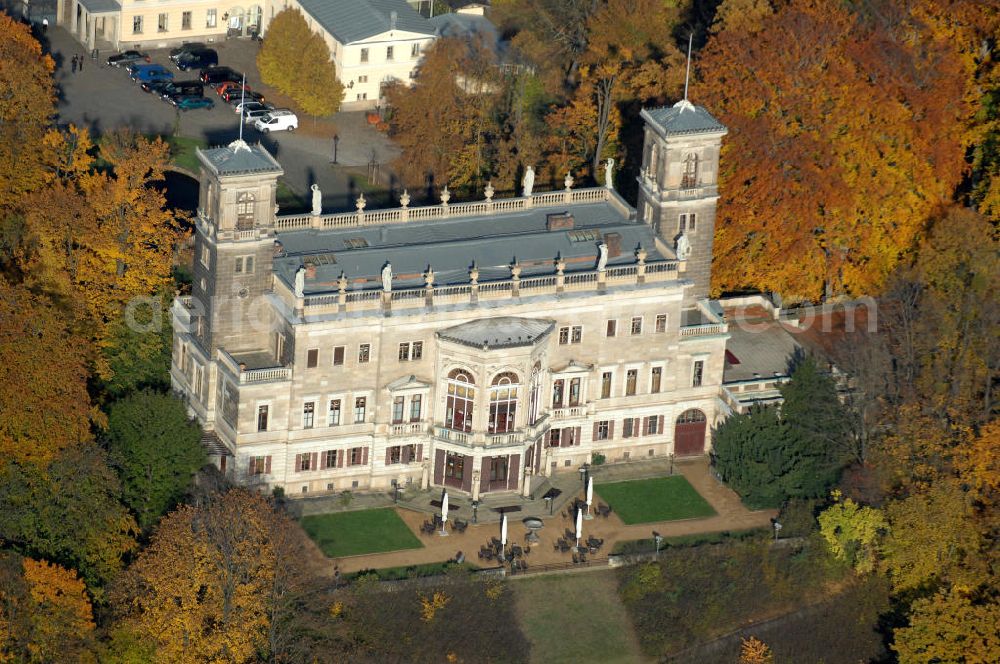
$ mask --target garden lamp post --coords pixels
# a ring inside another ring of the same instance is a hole
[[[664,538],[657,532],[653,530],[652,534],[655,542],[656,556],[658,558],[659,551],[662,544]]]
[[[333,148],[334,146],[333,155],[333,164],[338,164],[338,155],[339,135],[335,134],[333,138]]]
[[[784,527],[781,523],[775,520],[773,523],[774,533],[774,540],[777,541],[778,539],[779,531]]]
[[[473,524],[477,524],[477,515],[479,504],[479,500],[473,500],[471,504],[473,509],[472,522]]]
[[[399,493],[399,489],[398,480],[392,479],[391,483],[393,490],[394,504],[398,504]]]

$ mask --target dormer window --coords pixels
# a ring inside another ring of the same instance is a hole
[[[255,197],[252,192],[240,192],[237,197],[237,230],[248,230],[253,228],[254,222],[254,211]]]
[[[685,157],[684,164],[684,170],[680,188],[686,189],[698,187],[698,175],[699,159],[697,154],[691,153]]]

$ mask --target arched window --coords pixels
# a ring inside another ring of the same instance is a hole
[[[519,387],[519,378],[515,373],[505,372],[498,375],[493,379],[490,394],[489,433],[501,433],[510,431],[515,428],[515,421]]]
[[[239,192],[237,196],[237,229],[242,230],[248,230],[253,228],[255,196],[252,192]]]
[[[456,369],[449,373],[447,381],[447,393],[445,426],[451,429],[466,432],[471,432],[475,397],[474,380],[468,372],[460,369]]]
[[[679,424],[686,424],[702,422],[706,422],[706,416],[701,410],[695,409],[690,409],[685,411],[677,418],[676,422]]]
[[[698,176],[699,158],[697,154],[693,153],[689,153],[685,158],[684,163],[684,170],[681,185],[682,188],[694,188],[698,186]]]

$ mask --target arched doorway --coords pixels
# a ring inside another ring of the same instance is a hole
[[[704,413],[697,409],[690,409],[683,412],[676,420],[674,438],[674,455],[681,456],[700,455],[704,454],[707,419]]]

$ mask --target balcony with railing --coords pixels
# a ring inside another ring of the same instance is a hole
[[[419,422],[410,422],[406,423],[390,423],[388,432],[390,437],[410,436],[423,434],[427,428],[426,424]]]
[[[504,432],[464,432],[437,425],[433,426],[434,436],[440,440],[466,446],[475,447],[489,446],[498,447],[523,445],[533,442],[548,429],[548,416],[544,416],[531,425]]]

